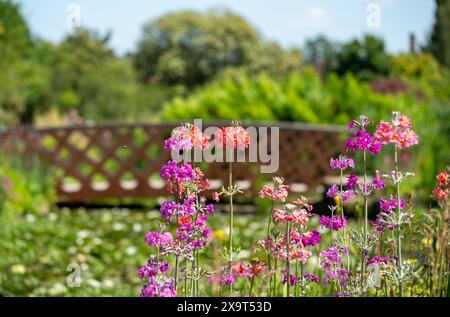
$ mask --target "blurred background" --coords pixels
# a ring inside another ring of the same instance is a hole
[[[240,120],[244,122],[294,122],[342,126],[363,113],[376,121],[389,119],[391,111],[398,110],[411,117],[422,143],[412,150],[413,163],[409,166],[417,175],[407,183],[418,207],[427,208],[436,173],[448,164],[450,151],[450,2],[444,0],[314,1],[219,1],[213,0],[191,1],[86,1],[24,1],[0,0],[0,130],[24,127],[41,128],[112,123],[141,123],[182,122],[196,118],[207,120]],[[148,252],[141,238],[158,217],[157,211],[134,213],[118,208],[88,211],[80,207],[77,211],[55,207],[54,177],[51,168],[39,161],[25,165],[19,157],[1,155],[0,160],[0,220],[8,224],[2,232],[16,238],[2,238],[0,243],[2,275],[0,289],[1,295],[137,295],[140,283],[135,268],[144,263]],[[87,276],[86,288],[69,288],[65,285],[66,265],[71,261],[80,263]],[[242,228],[249,230],[243,217]]]

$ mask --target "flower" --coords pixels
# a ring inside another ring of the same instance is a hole
[[[147,264],[139,269],[139,277],[143,280],[147,280],[146,284],[141,291],[140,297],[176,297],[176,291],[174,283],[174,279],[169,277],[165,276],[168,272],[170,268],[169,262],[158,262],[151,258],[147,263]]]
[[[354,174],[352,173],[347,176],[347,182],[344,188],[348,190],[354,188],[355,186],[358,182],[358,177]]]
[[[319,222],[322,226],[331,230],[338,231],[346,227],[347,222],[345,217],[340,217],[342,216],[335,215],[331,217],[325,216],[324,215],[320,217]]]
[[[443,171],[437,175],[437,185],[440,186],[447,186],[449,184],[450,174],[445,171]]]
[[[265,185],[259,192],[259,196],[262,198],[266,198],[271,200],[276,201],[284,202],[286,199],[288,195],[288,191],[289,185],[285,185],[284,182],[284,178],[282,177],[273,177],[273,186],[271,186]]]
[[[392,263],[396,263],[397,259],[398,258],[393,257],[391,258],[387,257],[383,257],[379,255],[377,255],[372,258],[373,259],[368,259],[367,264],[369,266],[382,265],[386,265],[390,262]]]
[[[439,202],[447,200],[449,195],[449,190],[448,188],[444,190],[441,188],[436,188],[432,191],[432,195],[435,200]]]
[[[247,276],[248,272],[248,270],[247,266],[242,263],[238,263],[236,264],[232,264],[232,272],[239,277],[243,277]]]
[[[389,213],[392,210],[397,208],[397,199],[391,196],[391,200],[387,200],[383,198],[381,198],[379,202],[380,208],[383,212]],[[405,204],[404,200],[400,200],[400,208],[403,209]]]
[[[223,127],[214,133],[214,139],[216,147],[221,148],[236,148],[241,150],[245,150],[249,146],[250,142],[250,134],[243,128],[239,126],[233,126],[229,127]]]
[[[404,149],[414,145],[418,144],[419,140],[418,136],[412,129],[412,124],[410,119],[404,115],[398,112],[394,112],[390,123],[382,121],[380,123],[376,128],[376,130],[374,134],[374,138],[383,144],[396,144],[399,148]]]
[[[344,202],[348,202],[349,201],[355,197],[355,192],[352,190],[346,190],[342,192],[341,193],[340,195],[341,197]]]
[[[349,138],[346,143],[345,150],[350,151],[356,152],[359,150],[365,151],[369,151],[373,155],[377,154],[381,149],[382,145],[379,141],[372,137],[370,133],[369,133],[364,130],[357,130],[354,134],[354,136]]]
[[[279,208],[274,209],[274,221],[282,223],[292,222],[300,224],[306,224],[309,220],[312,215],[306,210],[293,204],[286,204]]]
[[[250,264],[250,265],[247,270],[248,275],[253,276],[251,277],[256,277],[261,274],[267,271],[267,267],[265,263],[264,262],[260,260],[260,261]]]
[[[348,167],[352,168],[356,167],[355,166],[353,159],[345,157],[347,156],[341,155],[340,155],[339,157],[335,159],[331,158],[330,161],[330,165],[331,169],[338,169],[342,171],[343,170],[347,169]]]
[[[187,123],[183,125],[174,129],[173,129],[171,137],[164,142],[164,148],[169,151],[173,150],[177,151],[184,150],[189,150],[195,147],[197,147],[201,149],[205,149],[209,144],[210,138],[202,133],[202,131],[197,127],[191,124]]]
[[[349,250],[345,249],[341,249],[334,245],[319,253],[320,258],[319,260],[319,264],[324,270],[326,275],[323,281],[326,286],[329,279],[338,280],[340,285],[343,286],[347,284],[347,278],[349,273],[346,269],[342,267],[342,260],[341,253],[347,254]]]
[[[379,125],[378,125],[374,134],[374,137],[383,144],[388,144],[393,142],[395,134],[394,129],[390,124],[384,121],[381,121]]]
[[[179,205],[177,202],[169,201],[164,201],[162,205],[161,203],[160,211],[162,218],[166,219],[167,220],[171,220],[172,215],[177,214],[178,208],[179,210]]]
[[[296,283],[297,278],[296,277],[296,276],[291,274],[289,275],[290,279],[290,286],[294,286]],[[287,282],[287,273],[284,273],[283,276],[282,283],[284,286]]]
[[[376,175],[374,179],[373,180],[373,185],[375,189],[380,190],[384,189],[385,185],[384,179],[380,172],[377,169],[376,171]]]
[[[219,194],[218,192],[213,192],[211,195],[211,199],[217,202],[219,202],[220,199]]]
[[[150,246],[154,246],[160,248],[173,243],[173,238],[171,233],[169,232],[162,233],[158,232],[148,232],[144,240]]]
[[[319,278],[315,275],[310,273],[307,273],[303,275],[304,279],[305,279],[310,283],[317,283],[319,282]]]
[[[320,233],[315,230],[314,230],[306,232],[302,235],[301,240],[303,246],[312,246],[316,245],[320,243],[321,239]]]
[[[333,198],[336,196],[337,196],[338,192],[338,186],[335,184],[331,186],[328,190],[326,194],[328,197]]]
[[[219,284],[222,286],[227,286],[234,285],[236,281],[236,279],[235,275],[230,272],[225,271],[220,275],[219,280]]]

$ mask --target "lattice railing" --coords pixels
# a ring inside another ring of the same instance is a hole
[[[159,177],[161,167],[171,156],[163,150],[163,142],[177,124],[126,124],[119,125],[80,126],[57,128],[37,129],[27,128],[15,129],[0,133],[0,145],[4,148],[19,151],[26,157],[36,154],[58,170],[57,191],[60,202],[88,202],[103,198],[154,197],[167,195],[164,184]],[[323,182],[325,176],[332,174],[328,166],[329,159],[344,148],[341,133],[345,131],[339,127],[322,127],[294,124],[275,124],[280,128],[279,137],[280,165],[276,175],[284,176],[294,191],[316,190]],[[240,199],[255,197],[261,184],[273,175],[259,173],[259,163],[234,163],[234,176],[239,185],[246,190],[247,196]],[[217,189],[227,182],[228,168],[226,163],[211,163],[206,166],[206,175]],[[251,125],[257,127],[266,125]]]

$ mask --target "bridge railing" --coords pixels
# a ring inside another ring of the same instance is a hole
[[[36,155],[59,171],[56,190],[59,202],[89,202],[106,198],[124,199],[129,197],[139,198],[167,196],[164,183],[159,176],[161,166],[170,159],[170,154],[163,150],[163,142],[179,123],[150,123],[144,124],[81,125],[66,127],[35,129],[31,128],[19,128],[0,132],[0,147],[7,152],[18,151],[25,157]],[[237,162],[233,165],[234,178],[239,186],[245,189],[246,195],[241,195],[240,200],[255,198],[261,185],[275,175],[283,176],[293,191],[316,191],[324,182],[324,177],[335,174],[329,168],[329,159],[341,151],[344,145],[342,135],[345,129],[341,127],[331,126],[319,126],[289,123],[277,123],[272,125],[279,128],[279,170],[273,174],[261,174],[259,166],[268,162],[241,163]],[[201,166],[206,170],[205,174],[211,181],[216,190],[227,184],[228,174],[228,164],[216,162]],[[209,122],[203,126],[220,126],[225,123]],[[257,128],[272,126],[260,123],[250,125]],[[272,131],[268,129],[268,140]]]

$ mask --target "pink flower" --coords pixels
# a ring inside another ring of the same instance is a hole
[[[169,151],[173,150],[177,151],[184,150],[189,150],[195,147],[199,148],[204,149],[209,145],[210,138],[202,133],[202,131],[197,127],[191,124],[184,124],[181,126],[173,129],[171,137],[164,142],[164,148]]]
[[[401,129],[411,129],[412,127],[412,123],[410,119],[406,116],[402,114],[398,117],[398,127]]]
[[[440,186],[447,186],[449,183],[450,176],[445,170],[437,175],[437,185]]]
[[[242,263],[232,264],[232,272],[239,277],[243,277],[247,276],[248,272],[248,267]]]
[[[265,185],[259,192],[259,196],[262,198],[266,198],[271,200],[276,201],[284,202],[286,199],[288,195],[288,191],[289,185],[282,184],[284,183],[284,178],[282,177],[273,177],[273,186],[271,186]]]
[[[393,116],[391,123],[388,123],[383,121],[378,125],[374,134],[374,138],[384,144],[397,144],[399,148],[404,149],[419,143],[419,138],[417,134],[412,130],[412,124],[410,119],[404,115],[394,111]]]
[[[218,130],[214,133],[214,137],[215,145],[219,148],[236,148],[241,150],[245,150],[249,146],[250,142],[250,134],[243,128],[239,126],[232,126],[230,127],[224,127]]]
[[[211,196],[212,200],[217,201],[215,202],[219,202],[220,198],[218,192],[213,192]]]
[[[449,190],[448,188],[444,190],[440,188],[437,188],[433,190],[432,193],[433,198],[437,201],[443,201],[447,200],[447,199],[449,195]]]
[[[380,121],[382,122],[378,125],[374,134],[374,137],[378,140],[383,144],[387,144],[392,143],[394,142],[394,138],[395,132],[393,128],[389,123],[382,121]]]

